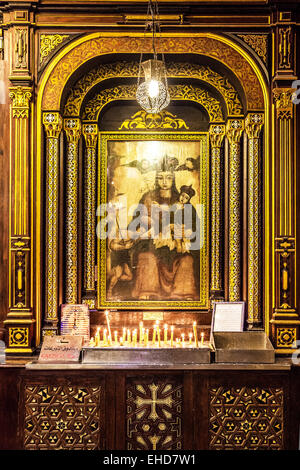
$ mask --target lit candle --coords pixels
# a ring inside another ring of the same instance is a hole
[[[191,333],[189,333],[189,345],[193,344],[192,343],[192,338],[193,334]]]
[[[146,329],[145,340],[145,347],[148,347],[149,333],[149,329]]]
[[[137,332],[136,328],[133,332],[133,347],[136,347],[137,345]]]
[[[198,343],[197,330],[196,322],[194,322],[193,325],[194,338],[195,342],[195,347],[198,347]]]
[[[124,341],[126,338],[126,329],[124,326],[123,328],[122,332],[123,330],[122,336]]]
[[[152,341],[153,345],[155,345],[156,337],[156,325],[154,325],[153,330],[153,336]]]
[[[129,345],[131,342],[131,332],[129,328],[127,331],[127,341]]]
[[[115,344],[117,347],[118,343],[118,335],[116,330],[114,333],[114,338]]]
[[[97,331],[95,335],[95,346],[98,347],[99,347],[100,343],[100,326],[99,328],[98,326]]]
[[[166,346],[168,339],[168,326],[166,323],[164,326],[164,343]]]
[[[108,333],[109,342],[110,342],[112,337],[111,332],[110,326],[109,315],[109,311],[107,310],[106,309],[105,314],[107,323]]]
[[[203,346],[204,342],[204,332],[202,332],[201,335],[201,346]]]
[[[183,334],[185,333],[181,334],[182,340],[181,346],[184,347],[185,347],[185,334]]]
[[[140,346],[143,340],[143,322],[140,322],[139,325],[139,340]]]
[[[93,337],[92,337],[89,342],[89,346],[92,347],[96,346],[95,345],[95,342]]]
[[[104,329],[103,336],[103,341],[105,347],[107,344],[107,329]]]
[[[180,345],[180,339],[178,338],[176,338],[176,347],[179,347]]]
[[[174,333],[174,326],[171,326],[171,347],[173,347]]]
[[[160,333],[160,329],[161,328],[157,327],[158,341],[158,347],[161,347]]]
[[[142,328],[142,343],[145,342],[145,328]]]
[[[124,338],[122,337],[120,337],[120,346],[123,346],[124,342]]]

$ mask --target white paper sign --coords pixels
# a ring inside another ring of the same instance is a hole
[[[213,325],[213,332],[236,332],[243,331],[244,320],[245,302],[217,302],[214,304]]]

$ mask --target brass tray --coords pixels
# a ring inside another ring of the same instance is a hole
[[[105,364],[110,365],[114,364],[139,365],[163,365],[186,364],[206,364],[210,363],[210,347],[204,343],[203,347],[195,348],[191,347],[183,348],[147,348],[139,347],[135,348],[125,347],[84,347],[82,350],[82,363],[93,364]]]
[[[215,363],[221,363],[275,363],[275,351],[267,335],[262,331],[246,332],[214,332],[212,335],[212,341],[215,352]]]

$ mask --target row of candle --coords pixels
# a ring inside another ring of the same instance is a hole
[[[196,322],[193,325],[193,333],[190,332],[186,341],[186,336],[183,332],[179,338],[174,338],[174,326],[170,326],[170,336],[169,333],[169,326],[165,323],[163,330],[163,336],[158,322],[153,326],[152,339],[149,336],[149,329],[145,329],[143,326],[143,322],[140,322],[139,327],[139,336],[137,329],[130,330],[124,327],[122,330],[122,335],[118,338],[118,332],[114,331],[113,338],[112,335],[109,320],[107,314],[107,327],[103,331],[103,338],[101,342],[101,328],[98,327],[94,338],[91,339],[90,344],[92,346],[99,347],[100,345],[105,346],[115,346],[148,347],[152,345],[154,347],[164,347],[168,346],[175,347],[180,347],[190,346],[199,347]],[[202,331],[201,336],[200,345],[203,346],[204,342],[204,334]]]

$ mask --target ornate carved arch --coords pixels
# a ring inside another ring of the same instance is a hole
[[[169,88],[170,96],[172,100],[188,100],[197,102],[205,108],[210,118],[210,122],[220,122],[224,120],[224,118],[221,107],[221,103],[209,92],[198,87],[194,87],[190,85],[170,85]],[[112,88],[103,90],[90,100],[86,105],[83,112],[83,120],[88,121],[97,121],[100,113],[104,106],[112,101],[117,100],[135,99],[136,93],[136,85],[122,85]]]
[[[64,109],[64,114],[66,117],[79,116],[82,104],[87,93],[91,91],[94,86],[110,78],[129,78],[138,76],[138,66],[137,62],[118,61],[114,63],[103,64],[91,70],[80,79],[71,90],[68,96]],[[227,78],[215,71],[210,67],[199,64],[183,63],[173,63],[167,63],[167,76],[173,78],[186,78],[204,81],[210,85],[222,95],[226,104],[227,110],[227,114],[231,116],[239,116],[243,114],[243,107],[236,90]]]
[[[42,99],[42,109],[47,110],[59,110],[61,105],[61,98],[63,90],[68,80],[77,69],[89,60],[104,54],[119,53],[131,53],[137,51],[151,52],[152,44],[150,38],[134,37],[99,37],[99,32],[83,38],[66,47],[64,56],[53,61],[48,79],[46,83]],[[252,59],[253,66],[250,64],[250,57],[228,39],[211,34],[200,33],[196,38],[177,36],[175,42],[175,37],[162,37],[160,43],[161,50],[166,53],[189,53],[202,54],[217,60],[230,69],[238,78],[245,92],[247,106],[249,110],[264,108],[264,100],[262,88],[258,77],[253,68],[254,64]],[[47,72],[44,78],[48,76]]]

